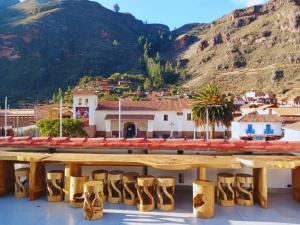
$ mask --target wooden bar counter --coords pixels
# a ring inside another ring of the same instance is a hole
[[[206,170],[210,168],[229,169],[240,169],[244,167],[249,167],[253,169],[255,187],[254,192],[254,197],[260,204],[262,208],[268,208],[267,173],[267,169],[289,169],[293,171],[293,195],[296,200],[300,202],[300,156],[266,155],[230,155],[226,156],[206,155],[185,155],[149,154],[127,154],[73,153],[54,153],[52,154],[40,152],[10,151],[1,150],[0,153],[0,195],[2,195],[12,188],[13,181],[13,167],[14,163],[30,163],[30,188],[29,190],[30,200],[34,200],[45,193],[45,164],[65,164],[65,187],[66,201],[68,201],[68,188],[70,176],[76,176],[81,174],[81,167],[86,165],[93,166],[133,166],[142,167],[144,166],[162,170],[176,171],[193,169],[197,169],[199,172],[200,179],[204,179]]]

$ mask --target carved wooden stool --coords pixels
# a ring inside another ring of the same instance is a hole
[[[29,187],[28,189],[29,182],[29,178],[30,168],[21,168],[15,170],[15,197],[17,198],[21,198],[28,197],[29,193]],[[23,182],[22,179],[22,178],[24,178]]]
[[[139,175],[138,173],[132,172],[127,172],[129,173],[125,173],[122,175],[123,191],[123,201],[125,205],[135,205],[137,200],[137,192],[136,188],[137,178]]]
[[[252,175],[246,174],[237,174],[236,177],[236,201],[238,205],[246,206],[250,207],[253,206],[254,202],[253,198],[254,184],[254,180]]]
[[[214,182],[210,181],[199,180],[195,180],[193,183],[193,213],[195,217],[206,219],[214,217],[214,213],[215,195],[215,189]]]
[[[103,195],[104,185],[103,181],[89,181],[84,184],[84,203],[83,208],[84,218],[87,220],[95,220],[99,219],[103,217],[104,197]]]
[[[88,181],[90,177],[86,176],[82,176],[78,177],[71,176],[70,179],[70,207],[77,208],[82,208],[83,206],[84,195],[83,191],[84,187],[84,183]]]
[[[155,205],[154,199],[153,195],[155,190],[155,178],[152,176],[139,176],[137,180],[137,192],[138,196],[137,203],[137,207],[139,211],[150,211],[154,209]]]
[[[108,173],[108,200],[109,202],[114,204],[118,204],[122,202],[122,176],[123,172],[121,171],[112,171]]]
[[[49,171],[47,174],[47,198],[49,202],[58,202],[63,200],[63,186],[64,172],[62,171],[52,170],[54,171]]]
[[[160,177],[158,178],[157,179],[156,189],[157,191],[158,201],[157,206],[160,210],[165,211],[170,211],[174,209],[175,207],[174,198],[175,186],[175,182],[173,177]]]
[[[233,207],[234,205],[234,181],[234,177],[232,174],[226,173],[219,173],[217,179],[218,184],[217,191],[217,198],[218,204],[219,204],[226,207]]]
[[[107,201],[108,195],[107,185],[108,175],[108,171],[104,170],[97,170],[92,172],[92,177],[94,181],[102,181],[103,183],[104,192],[103,197],[104,201]]]

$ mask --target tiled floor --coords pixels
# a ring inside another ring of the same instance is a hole
[[[285,194],[274,194],[270,195],[270,209],[262,209],[257,205],[251,208],[236,206],[233,208],[226,208],[216,205],[214,219],[206,220],[193,218],[192,212],[191,193],[187,191],[181,191],[176,193],[176,210],[172,212],[167,213],[156,210],[152,212],[142,213],[138,212],[135,207],[127,207],[122,204],[116,205],[105,203],[105,213],[103,219],[96,221],[85,221],[82,216],[82,209],[72,209],[65,202],[57,203],[49,203],[44,199],[31,202],[26,199],[16,199],[11,195],[0,198],[0,225],[86,225],[101,224],[105,225],[114,224],[137,225],[141,225],[162,224],[166,225],[170,224],[175,225],[193,224],[208,225],[238,225],[267,225],[300,224],[300,205],[292,200],[291,195]]]

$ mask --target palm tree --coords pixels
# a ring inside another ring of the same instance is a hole
[[[192,114],[194,122],[197,126],[204,126],[206,122],[206,112],[208,112],[208,121],[211,127],[211,133],[210,135],[212,139],[215,135],[215,125],[223,125],[229,127],[233,118],[234,107],[233,100],[232,96],[228,96],[222,92],[218,85],[214,84],[209,84],[201,89],[194,97],[192,108]]]

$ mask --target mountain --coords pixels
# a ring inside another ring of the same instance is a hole
[[[58,0],[54,1],[36,0],[27,0],[12,6],[0,9],[0,96],[8,95],[13,102],[29,101],[33,102],[39,99],[49,99],[59,86],[65,88],[78,82],[79,78],[86,74],[93,75],[109,75],[114,72],[140,72],[140,58],[144,55],[137,38],[142,35],[155,38],[161,32],[169,33],[169,29],[166,25],[154,24],[146,24],[127,13],[116,13],[103,7],[98,3],[86,0]]]
[[[80,77],[87,75],[98,75],[107,76],[115,72],[126,73],[140,73],[145,70],[142,62],[144,50],[138,41],[141,36],[151,41],[151,53],[153,58],[158,50],[162,61],[171,60],[180,71],[185,70],[188,78],[185,86],[192,88],[198,88],[209,82],[218,82],[225,90],[238,94],[250,89],[258,89],[264,91],[272,91],[278,94],[292,95],[300,93],[300,0],[272,0],[265,4],[236,10],[229,14],[209,24],[198,23],[188,24],[171,32],[167,26],[160,24],[148,24],[136,19],[133,15],[126,13],[117,13],[107,9],[98,3],[87,0],[26,0],[21,3],[15,0],[0,0],[0,98],[7,95],[11,103],[34,102],[51,98],[53,93],[60,87],[64,89],[77,83]]]
[[[192,77],[186,86],[196,88],[208,82],[217,82],[226,90],[234,93],[239,94],[251,89],[257,89],[265,91],[272,91],[278,94],[282,94],[291,95],[300,93],[300,0],[273,0],[263,5],[259,5],[237,10],[205,26],[202,24],[190,27],[178,36],[174,47],[173,58],[179,67],[185,68]],[[187,40],[194,40],[189,44],[185,44]]]

